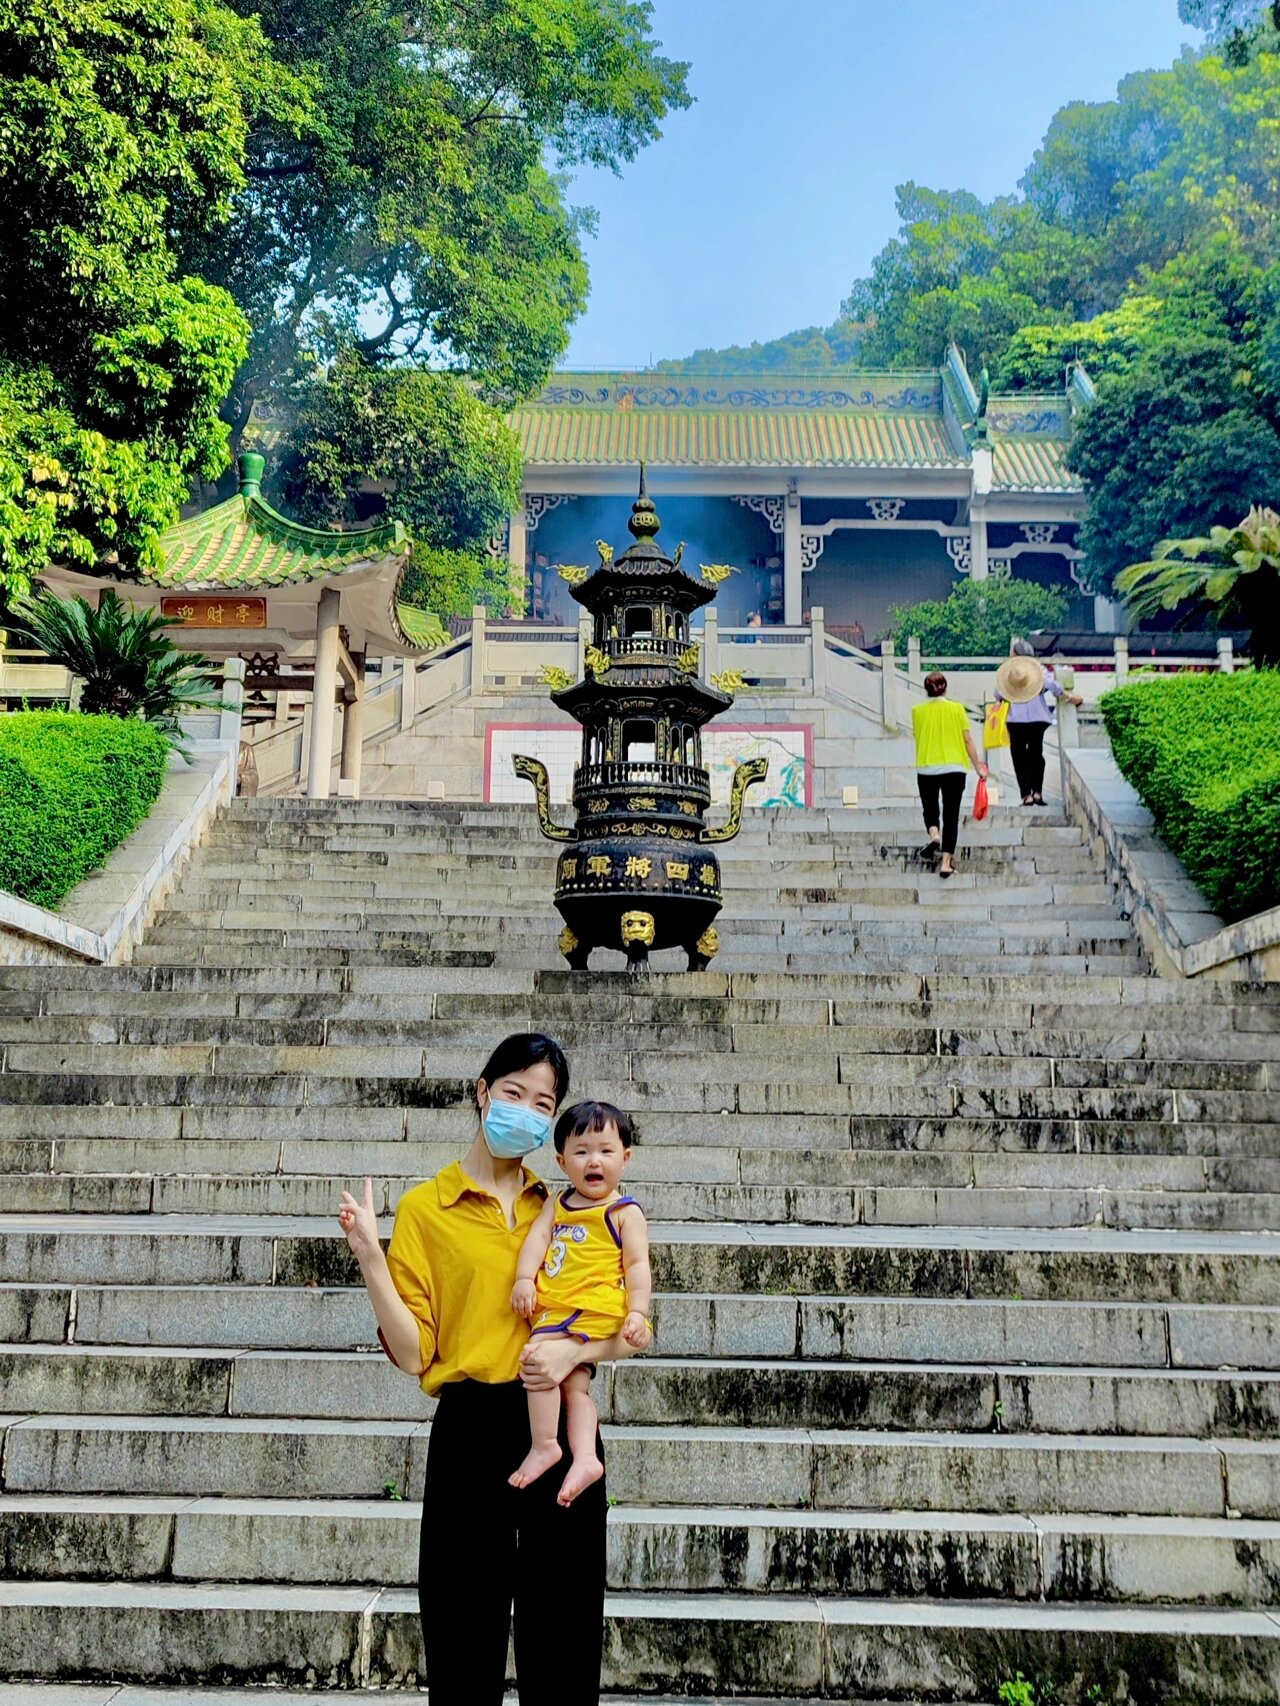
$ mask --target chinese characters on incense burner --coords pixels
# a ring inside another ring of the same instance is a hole
[[[722,905],[720,867],[710,845],[731,840],[740,829],[746,790],[767,775],[767,760],[756,758],[736,767],[727,824],[717,830],[706,827],[711,781],[702,761],[701,727],[733,704],[732,696],[698,678],[698,650],[689,631],[692,614],[715,598],[715,590],[688,575],[655,543],[660,524],[642,479],[628,526],[635,543],[616,556],[605,546],[595,573],[571,586],[571,594],[594,618],[583,681],[553,690],[551,700],[583,725],[583,748],[574,783],[575,827],[567,830],[552,822],[546,767],[531,757],[515,757],[515,772],[534,784],[542,834],[571,844],[559,859],[555,903],[565,922],[558,944],[573,969],[585,969],[594,948],[623,950],[633,971],[647,967],[649,952],[682,948],[691,970],[704,969],[719,947],[714,921]]]

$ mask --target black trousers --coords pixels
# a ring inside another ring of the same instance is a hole
[[[1048,724],[1038,723],[1007,724],[1011,755],[1020,794],[1023,799],[1031,795],[1041,795],[1043,788],[1045,765],[1043,749]]]
[[[521,1383],[493,1385],[464,1381],[444,1386],[429,1439],[419,1561],[419,1599],[431,1706],[502,1706],[513,1605],[516,1668],[521,1706],[598,1706],[602,1657],[607,1503],[604,1478],[588,1489],[566,1510],[555,1502],[569,1460],[562,1407],[563,1462],[528,1488],[516,1490],[506,1482],[531,1445],[527,1400]]]
[[[967,779],[966,772],[956,771],[937,774],[918,774],[918,787],[926,830],[941,827],[941,847],[943,852],[954,854],[957,842],[960,811]]]

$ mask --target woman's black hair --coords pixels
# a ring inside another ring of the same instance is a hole
[[[557,1154],[563,1154],[566,1143],[572,1138],[591,1132],[601,1132],[611,1125],[615,1126],[625,1149],[635,1145],[639,1137],[637,1125],[631,1116],[611,1104],[587,1100],[573,1105],[560,1116],[554,1131],[554,1146]]]
[[[556,1078],[555,1102],[558,1107],[568,1093],[570,1081],[569,1065],[561,1046],[551,1038],[542,1034],[521,1032],[510,1035],[495,1047],[478,1077],[490,1088],[500,1079],[542,1063],[550,1065]]]

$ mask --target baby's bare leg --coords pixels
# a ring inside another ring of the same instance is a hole
[[[590,1382],[587,1370],[580,1366],[566,1379],[561,1388],[566,1409],[567,1432],[573,1461],[558,1495],[558,1502],[566,1507],[587,1488],[603,1476],[604,1470],[596,1451],[598,1417],[590,1392]]]
[[[561,1389],[554,1387],[544,1391],[530,1390],[527,1394],[530,1420],[531,1448],[521,1465],[509,1478],[511,1486],[522,1488],[530,1484],[561,1460],[562,1452],[557,1440],[560,1419]]]

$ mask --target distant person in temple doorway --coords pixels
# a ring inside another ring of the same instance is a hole
[[[954,857],[958,836],[959,817],[970,763],[983,779],[989,771],[972,732],[965,707],[946,698],[947,678],[935,671],[924,678],[927,700],[913,707],[912,716],[919,793],[928,837],[921,854],[929,860],[941,856],[939,875],[945,879],[954,875]]]
[[[1083,703],[1081,695],[1067,693],[1036,659],[1031,644],[1024,640],[1014,640],[1011,649],[1012,655],[998,670],[996,678],[996,697],[1009,703],[1008,730],[1011,757],[1023,806],[1043,807],[1046,803],[1042,793],[1045,767],[1043,749],[1045,736],[1054,718],[1053,704],[1060,697],[1077,706]]]

